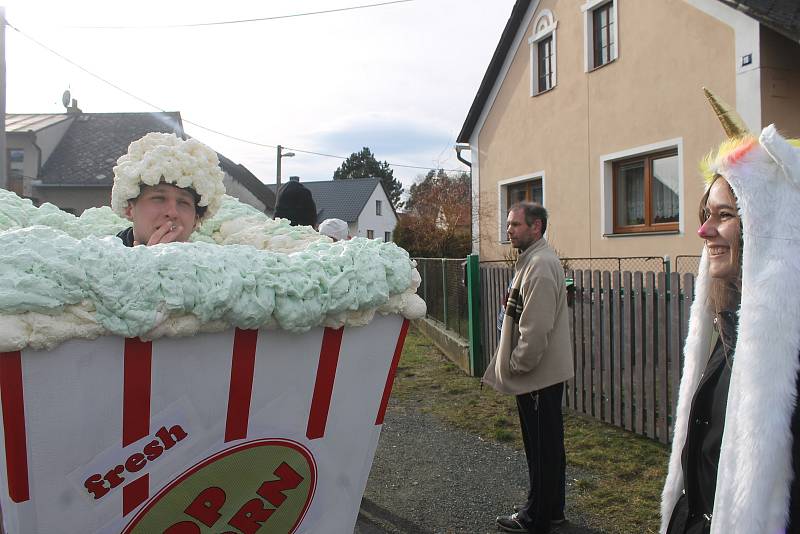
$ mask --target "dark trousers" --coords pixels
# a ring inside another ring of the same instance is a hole
[[[540,390],[516,397],[529,473],[529,493],[526,505],[519,513],[522,522],[529,527],[530,531],[539,534],[544,534],[550,531],[550,520],[564,518],[565,496],[565,476],[566,460],[564,446],[563,418],[561,409],[564,383],[559,383]]]

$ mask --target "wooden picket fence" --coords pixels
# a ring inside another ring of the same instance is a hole
[[[568,408],[606,422],[665,443],[670,442],[682,367],[682,350],[687,333],[689,312],[693,298],[694,274],[586,270],[566,272],[574,281],[574,304],[570,309],[570,323],[573,339],[575,377],[566,384],[565,403]]]
[[[565,275],[575,281],[569,309],[576,377],[565,384],[565,406],[569,409],[665,443],[670,441],[682,366],[682,351],[688,327],[689,310],[694,296],[694,277],[692,273],[642,272],[586,270],[567,270]],[[482,356],[478,370],[480,375],[496,349],[497,337],[496,319],[502,297],[514,272],[505,264],[481,264],[481,332]]]

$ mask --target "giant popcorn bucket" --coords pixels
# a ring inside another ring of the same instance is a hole
[[[316,328],[300,336],[281,330],[233,330],[184,338],[161,338],[150,342],[106,336],[93,341],[70,340],[49,351],[26,350],[0,353],[0,397],[2,401],[0,495],[5,533],[112,533],[291,532],[346,533],[353,532],[409,321],[397,315],[378,316],[366,327]]]

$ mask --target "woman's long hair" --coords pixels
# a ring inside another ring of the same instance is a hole
[[[715,278],[710,279],[709,300],[713,307],[717,321],[721,320],[720,313],[725,311],[734,312],[738,310],[741,298],[742,276],[742,250],[743,244],[741,220],[739,220],[740,238],[734,242],[730,243],[730,249],[731,261],[737,265],[737,275],[733,281]],[[718,180],[722,180],[735,203],[738,207],[738,201],[728,182],[720,175],[715,175],[701,199],[699,207],[699,217],[701,226],[708,218],[707,204],[712,185]],[[723,343],[726,350],[726,357],[732,347],[730,341],[723,338]]]

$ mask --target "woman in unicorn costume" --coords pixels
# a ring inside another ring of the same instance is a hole
[[[797,409],[800,342],[800,142],[783,138],[771,124],[757,138],[749,134],[708,94],[730,138],[703,165],[708,188],[702,202],[700,235],[705,241],[690,319],[670,463],[661,505],[661,534],[743,534],[800,532],[800,485],[797,474],[800,463],[800,414]]]

